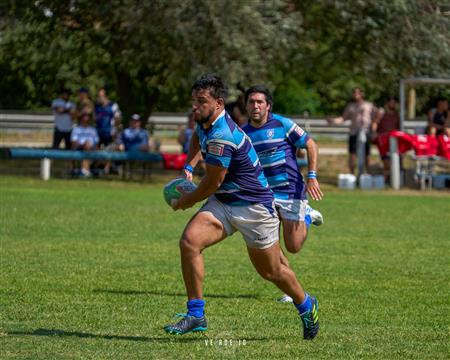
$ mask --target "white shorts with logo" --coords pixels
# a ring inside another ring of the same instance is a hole
[[[275,206],[278,212],[281,219],[297,222],[304,222],[306,213],[306,209],[308,205],[308,200],[292,199],[286,200],[276,199],[275,197]]]
[[[218,201],[213,194],[198,212],[209,212],[223,224],[224,229],[228,236],[232,235],[235,231],[239,231],[242,235],[248,247],[261,249],[265,249],[270,247],[278,241],[279,237],[279,220],[275,210],[272,214],[263,204],[257,204],[246,206],[231,206]]]

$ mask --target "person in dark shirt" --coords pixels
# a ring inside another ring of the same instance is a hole
[[[440,135],[444,135],[450,136],[450,121],[449,104],[448,100],[442,97],[437,100],[436,112],[430,114],[429,119],[428,130],[428,134],[433,136]]]
[[[387,140],[386,136],[392,131],[400,129],[400,119],[397,108],[398,108],[398,103],[396,97],[390,96],[385,103],[384,107],[379,110],[377,115],[371,125],[371,134],[372,140],[378,147],[383,164],[383,173],[387,182],[390,172],[390,160],[389,153],[385,153],[382,149],[382,142]]]

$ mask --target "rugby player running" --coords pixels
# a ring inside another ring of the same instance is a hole
[[[249,88],[245,94],[245,101],[248,114],[249,122],[243,129],[251,139],[259,158],[270,187],[275,194],[275,204],[283,229],[283,236],[287,251],[298,254],[306,239],[311,223],[318,226],[324,222],[321,213],[309,207],[306,192],[315,200],[320,200],[323,196],[317,178],[317,160],[318,152],[316,143],[308,134],[290,119],[272,113],[273,99],[271,93],[265,86],[256,85]],[[298,169],[296,155],[297,149],[306,149],[308,161],[308,172],[306,184]],[[285,295],[278,301],[285,302],[292,302],[292,297]],[[281,253],[282,263],[289,265],[286,257]]]
[[[317,335],[319,328],[317,300],[305,292],[291,269],[280,261],[279,222],[273,203],[274,199],[265,177],[256,153],[249,139],[224,110],[227,93],[227,87],[219,76],[207,74],[198,79],[192,87],[192,109],[197,125],[192,137],[185,167],[185,177],[192,180],[192,170],[202,154],[206,164],[206,172],[195,191],[188,193],[183,193],[179,199],[173,203],[174,210],[191,208],[197,202],[208,199],[186,226],[180,240],[180,248],[182,272],[187,294],[187,311],[178,322],[166,326],[165,331],[171,334],[180,334],[208,330],[204,309],[205,303],[203,298],[204,262],[202,253],[204,249],[221,241],[236,231],[241,232],[246,243],[248,254],[254,267],[263,278],[272,282],[285,293],[292,297],[302,320],[304,339],[312,339]]]

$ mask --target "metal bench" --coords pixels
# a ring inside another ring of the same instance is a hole
[[[50,177],[51,163],[50,159],[65,160],[95,160],[118,161],[123,161],[127,162],[132,161],[138,161],[154,163],[155,162],[162,162],[163,158],[161,154],[157,153],[131,152],[96,151],[59,150],[55,149],[31,148],[9,148],[9,154],[11,158],[41,159],[41,178],[47,181]]]

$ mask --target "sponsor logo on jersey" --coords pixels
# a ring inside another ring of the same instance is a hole
[[[299,136],[303,136],[304,132],[303,129],[299,128],[301,127],[296,126],[294,130],[295,130],[295,131]]]
[[[211,135],[213,136],[211,137],[216,138],[221,138],[223,137],[223,133],[221,131],[217,131]]]
[[[225,145],[216,143],[210,143],[207,148],[207,152],[210,154],[218,156],[222,156],[223,154]]]
[[[268,129],[267,131],[267,135],[268,139],[269,139],[273,138],[274,134],[274,129]]]

